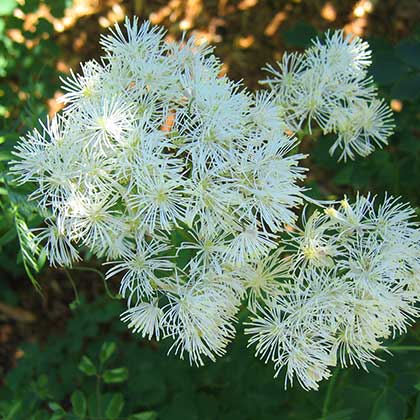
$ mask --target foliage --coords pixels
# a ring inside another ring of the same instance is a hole
[[[56,64],[61,54],[61,50],[54,36],[54,26],[44,18],[39,18],[29,29],[23,19],[15,16],[13,12],[16,1],[3,0],[0,12],[0,95],[2,99],[0,110],[1,121],[0,128],[3,141],[7,140],[12,141],[16,138],[16,129],[20,129],[22,124],[32,126],[45,111],[45,101],[53,96],[57,88],[57,75]],[[72,3],[68,0],[48,1],[53,17],[63,16],[65,7]],[[43,1],[39,0],[25,1],[21,9],[23,13],[30,13],[37,10]]]
[[[28,29],[23,18],[14,16],[13,12],[17,3],[15,0],[2,0],[0,7],[0,95],[1,99],[0,112],[0,262],[4,270],[18,277],[24,268],[34,284],[37,284],[32,274],[39,272],[43,265],[43,258],[35,262],[25,250],[30,246],[30,235],[25,225],[36,226],[40,221],[34,206],[27,202],[26,195],[27,190],[21,188],[17,190],[9,186],[8,168],[7,163],[12,157],[11,152],[18,138],[30,127],[35,126],[40,116],[47,112],[46,101],[53,96],[58,87],[58,78],[60,74],[56,69],[57,62],[62,55],[62,50],[57,44],[53,25],[48,20],[41,18]],[[57,0],[47,2],[54,17],[63,17],[65,8],[72,2],[68,0]],[[44,1],[38,0],[25,1],[21,9],[24,14],[36,11]],[[15,262],[16,254],[19,249],[18,265]]]
[[[307,392],[297,387],[285,392],[283,388],[283,378],[273,381],[271,367],[254,358],[244,339],[235,341],[231,346],[228,356],[202,368],[190,367],[187,362],[166,356],[167,346],[162,343],[150,343],[133,335],[126,337],[124,324],[114,319],[121,310],[121,303],[104,297],[90,303],[83,302],[73,314],[62,334],[52,334],[42,346],[26,343],[23,348],[24,356],[6,378],[6,386],[0,390],[0,414],[4,419],[25,420],[29,418],[38,420],[81,419],[101,419],[158,420],[230,419],[250,420],[255,418],[293,420],[312,419],[335,420],[384,419],[401,420],[408,418],[420,420],[420,352],[398,352],[392,357],[384,355],[386,361],[378,367],[371,368],[369,373],[354,368],[336,371],[334,379],[324,385],[319,392]],[[415,341],[415,333],[406,339],[408,343]]]

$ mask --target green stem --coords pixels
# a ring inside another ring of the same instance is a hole
[[[75,297],[75,302],[78,304],[80,304],[80,301],[77,288],[71,275],[67,269],[65,268],[63,268],[64,271],[73,289]]]
[[[327,415],[329,410],[333,392],[334,387],[336,383],[340,369],[336,367],[332,376],[329,382],[325,399],[324,400],[322,411],[322,419],[325,419]]]
[[[120,299],[119,295],[115,295],[110,291],[105,277],[103,273],[100,271],[94,268],[88,267],[71,267],[71,270],[82,271],[88,271],[93,272],[97,274],[102,278],[105,290],[108,296],[112,299],[118,300]]]
[[[97,415],[100,419],[101,417],[101,401],[100,386],[100,382],[101,378],[100,374],[101,373],[97,374],[96,385],[96,391],[97,409]]]
[[[41,287],[39,283],[32,273],[26,262],[25,258],[23,256],[22,258],[25,271],[29,278],[37,293],[39,293],[42,298],[44,298]]]
[[[420,346],[388,346],[384,348],[391,351],[420,351]]]

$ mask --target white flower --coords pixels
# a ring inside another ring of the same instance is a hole
[[[354,152],[362,156],[366,156],[372,152],[376,146],[381,147],[387,144],[386,140],[393,132],[393,124],[392,113],[388,106],[382,101],[374,99],[369,102],[360,99],[353,102],[347,107],[338,106],[334,111],[327,124],[326,127],[331,126],[330,130],[338,134],[337,139],[330,149],[332,155],[337,148],[342,149],[340,160],[349,158],[354,159]]]
[[[255,311],[259,301],[264,300],[270,300],[281,294],[285,282],[291,277],[290,270],[291,268],[289,259],[281,257],[284,252],[284,248],[280,248],[265,257],[246,264],[240,268],[238,274],[241,278],[248,293],[248,306],[251,311]]]
[[[44,246],[49,260],[52,266],[71,266],[73,262],[77,261],[81,259],[76,249],[67,236],[63,225],[63,221],[59,219],[55,223],[51,220],[47,220],[47,227],[35,230],[36,234],[35,239],[36,243],[40,243],[45,242]]]
[[[333,258],[336,252],[332,238],[325,233],[329,225],[317,210],[305,221],[304,230],[299,232],[299,234],[294,234],[294,241],[291,243],[296,246],[297,250],[293,261],[294,263],[295,270],[300,270],[301,267],[309,266],[322,267],[331,267],[333,264]]]
[[[196,266],[205,271],[209,269],[213,269],[219,272],[223,271],[221,266],[223,259],[222,257],[226,249],[227,240],[229,233],[224,231],[217,226],[211,226],[204,224],[200,224],[198,228],[188,231],[194,242],[182,242],[178,248],[177,253],[187,250],[195,251],[195,256],[190,259],[188,266]]]
[[[118,196],[109,196],[102,194],[82,194],[79,192],[70,196],[66,203],[67,208],[64,213],[70,234],[73,240],[82,242],[88,246],[94,248],[99,243],[106,247],[111,245],[113,235],[117,232],[119,232],[125,228],[119,216],[119,212],[116,208],[117,204]]]
[[[270,249],[276,246],[274,240],[275,236],[271,234],[262,232],[257,229],[256,225],[244,226],[240,231],[234,233],[234,237],[233,238],[226,247],[224,257],[227,261],[239,266],[251,260],[257,259],[267,254]]]
[[[65,111],[70,111],[74,108],[77,108],[85,104],[98,99],[98,92],[100,92],[100,86],[105,70],[101,65],[94,60],[91,60],[85,63],[81,63],[81,74],[75,74],[71,69],[71,76],[65,79],[61,79],[63,83],[62,88],[66,93],[60,97],[58,101],[65,104]]]
[[[139,171],[134,173],[134,175],[127,198],[128,204],[131,210],[135,212],[137,218],[152,231],[159,228],[170,231],[173,224],[177,225],[179,221],[184,220],[185,214],[185,209],[183,203],[183,195],[182,191],[183,185],[182,175],[171,172],[166,172],[164,168],[151,172],[145,171],[139,168]]]
[[[369,48],[369,44],[358,37],[353,35],[345,35],[343,30],[332,31],[325,32],[325,40],[322,41],[318,38],[312,41],[314,46],[307,51],[307,59],[310,65],[319,65],[324,64],[329,66],[329,71],[333,73],[337,73],[342,77],[348,77],[352,78],[365,75],[366,69],[371,63],[371,52]]]
[[[136,17],[131,21],[127,17],[124,22],[124,28],[126,34],[122,31],[118,23],[110,30],[111,34],[102,36],[100,42],[106,52],[111,56],[116,56],[128,60],[132,59],[138,55],[142,58],[148,56],[159,55],[162,44],[164,32],[162,28],[150,26],[150,22],[146,22],[139,26],[138,18]]]
[[[162,329],[161,320],[164,312],[159,307],[156,299],[151,302],[141,302],[121,314],[121,320],[128,323],[128,328],[132,329],[133,333],[140,332],[143,338],[147,336],[150,341],[154,336],[158,342],[160,338]]]
[[[418,274],[420,246],[417,224],[413,222],[413,210],[391,197],[386,197],[384,203],[375,207],[374,198],[357,195],[354,204],[345,199],[338,206],[328,208],[324,214],[316,212],[308,218],[302,231],[292,232],[290,244],[292,269],[288,283],[280,283],[280,291],[272,300],[265,300],[265,306],[257,304],[255,313],[246,332],[251,335],[250,344],[256,344],[256,354],[266,361],[273,360],[277,373],[285,367],[288,381],[292,382],[295,375],[303,387],[317,389],[317,382],[329,376],[329,366],[334,366],[339,362],[342,366],[355,365],[367,369],[367,365],[379,360],[375,353],[386,338],[403,333],[419,314],[415,282],[419,280]]]
[[[163,309],[165,313],[162,323],[165,329],[175,340],[170,350],[174,350],[182,359],[185,352],[187,353],[191,363],[198,365],[203,365],[202,355],[206,356],[215,361],[215,355],[219,356],[225,353],[227,344],[233,336],[235,331],[232,322],[234,318],[234,313],[230,307],[231,303],[222,295],[218,289],[198,283],[191,287],[188,283],[184,285],[179,285],[176,294],[168,294],[169,302]]]
[[[62,142],[62,135],[64,120],[59,116],[55,116],[51,121],[48,117],[45,125],[40,121],[42,132],[35,128],[31,133],[28,133],[26,138],[22,137],[20,142],[16,145],[15,149],[12,153],[20,159],[12,162],[11,173],[15,174],[17,182],[21,184],[28,182],[36,182],[42,179],[47,169],[45,165],[50,149],[54,150],[54,146]]]
[[[82,108],[81,119],[82,117],[88,140],[85,146],[90,148],[99,149],[103,155],[107,155],[109,149],[116,147],[118,143],[122,143],[132,127],[130,115],[132,109],[132,105],[126,103],[122,98],[113,98],[109,101],[106,97],[98,104],[87,104]]]
[[[211,226],[215,224],[221,225],[225,231],[231,230],[238,222],[238,218],[232,210],[235,207],[241,202],[242,197],[238,190],[236,175],[232,174],[228,177],[224,176],[227,171],[226,166],[213,168],[203,173],[199,172],[193,173],[191,178],[185,186],[185,192],[189,198],[186,214],[186,222],[191,227],[196,219],[204,225]]]
[[[278,87],[280,96],[287,96],[292,88],[294,88],[296,82],[302,73],[306,71],[306,63],[303,55],[298,53],[290,53],[284,52],[281,62],[277,63],[278,70],[269,64],[263,69],[269,72],[275,78],[260,81],[261,84],[267,84],[271,87]]]
[[[168,245],[161,241],[153,241],[149,243],[144,240],[138,240],[135,251],[128,251],[123,257],[123,261],[115,263],[108,271],[106,277],[108,279],[122,272],[125,272],[121,280],[120,292],[123,297],[127,296],[130,303],[134,298],[135,304],[144,297],[150,298],[155,295],[156,290],[164,281],[157,276],[159,272],[166,274],[171,273],[174,268],[173,264],[164,253],[170,249]]]
[[[282,354],[283,344],[287,338],[286,325],[284,322],[285,315],[279,306],[272,303],[265,306],[256,306],[255,310],[258,314],[250,318],[250,322],[246,324],[251,326],[246,328],[245,333],[251,335],[248,346],[248,347],[256,343],[256,350],[255,354],[266,362],[271,361],[280,360]]]
[[[367,76],[367,67],[371,64],[369,45],[357,37],[345,36],[343,31],[326,32],[325,40],[315,39],[312,46],[303,54],[285,54],[282,61],[277,63],[278,69],[271,66],[266,67],[271,77],[263,82],[278,96],[275,100],[279,113],[283,116],[287,129],[298,132],[306,121],[310,132],[314,122],[323,129],[324,134],[333,133],[337,135],[337,139],[330,150],[331,155],[340,148],[339,160],[354,159],[356,154],[366,156],[374,150],[375,146],[382,147],[393,132],[392,110],[381,100],[377,99],[377,93],[372,78]]]

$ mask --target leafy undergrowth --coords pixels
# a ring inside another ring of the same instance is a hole
[[[386,362],[371,368],[369,374],[353,367],[334,371],[332,379],[323,385],[319,392],[305,392],[297,386],[287,391],[283,389],[283,376],[273,380],[272,368],[255,359],[251,349],[247,349],[242,334],[232,343],[226,356],[201,368],[194,367],[172,355],[166,356],[169,346],[166,342],[149,342],[127,332],[125,325],[117,319],[123,305],[118,301],[101,298],[91,303],[82,302],[74,311],[62,332],[53,334],[42,345],[27,342],[21,347],[24,353],[17,366],[5,377],[5,385],[0,391],[0,416],[12,420],[104,419],[161,420],[266,419],[279,419],[370,420],[420,418],[420,352],[397,351],[394,356],[382,355]],[[416,328],[405,341],[415,343]]]

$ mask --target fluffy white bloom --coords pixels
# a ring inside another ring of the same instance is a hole
[[[131,308],[121,314],[121,320],[128,323],[128,327],[131,328],[134,333],[138,332],[142,334],[142,337],[148,337],[149,340],[154,338],[159,341],[161,333],[161,320],[163,315],[163,311],[158,305],[156,300],[149,302],[142,302]]]
[[[420,247],[417,225],[413,220],[414,210],[391,197],[386,197],[382,204],[376,205],[374,198],[358,196],[352,205],[346,198],[338,206],[327,208],[324,214],[316,211],[305,222],[303,230],[292,233],[290,262],[292,266],[288,282],[279,285],[280,292],[265,301],[265,305],[255,305],[255,314],[246,332],[251,335],[250,344],[256,344],[256,354],[266,361],[274,361],[278,373],[282,368],[286,368],[286,383],[296,377],[303,387],[317,389],[317,382],[329,376],[329,366],[335,366],[338,362],[343,366],[350,364],[367,368],[367,363],[373,363],[378,359],[375,353],[384,339],[405,332],[407,326],[419,315],[418,302],[418,288],[412,285],[420,281],[419,271]]]
[[[61,97],[59,99],[59,103],[66,103],[66,110],[69,111],[74,107],[78,107],[82,104],[88,104],[92,101],[97,100],[98,89],[102,81],[102,76],[106,70],[98,63],[94,60],[91,60],[85,63],[81,63],[81,73],[75,74],[71,69],[71,77],[65,79],[61,79],[63,83],[62,88],[66,93]]]
[[[290,277],[290,259],[283,258],[284,248],[279,248],[267,256],[249,263],[243,266],[239,273],[243,279],[244,285],[248,292],[248,308],[253,311],[258,306],[258,302],[262,300],[267,300],[276,297],[284,292],[285,283]]]
[[[377,210],[371,197],[358,197],[353,205],[344,199],[340,206],[314,212],[299,230],[295,210],[303,205],[305,170],[299,164],[305,156],[296,152],[297,141],[289,132],[300,128],[305,120],[314,121],[326,132],[337,133],[336,147],[342,150],[342,158],[364,155],[384,143],[392,130],[389,110],[378,100],[365,71],[370,59],[367,44],[358,39],[345,38],[342,32],[327,34],[325,43],[318,40],[304,55],[285,55],[278,69],[268,68],[273,77],[267,81],[272,90],[251,94],[242,85],[220,76],[221,65],[209,46],[197,46],[194,40],[166,43],[162,29],[126,19],[123,29],[117,25],[101,41],[106,55],[99,62],[91,61],[63,82],[65,110],[22,139],[16,147],[11,170],[19,184],[34,183],[30,199],[36,201],[48,225],[37,232],[36,243],[43,244],[51,265],[67,266],[79,260],[78,246],[110,265],[106,278],[119,277],[121,295],[127,299],[129,309],[121,315],[130,328],[150,339],[173,338],[173,352],[197,365],[224,354],[235,333],[236,315],[244,302],[253,314],[247,331],[259,357],[274,364],[276,375],[285,367],[287,384],[297,380],[305,389],[316,388],[319,381],[330,376],[329,367],[338,363],[367,367],[384,338],[403,331],[419,312],[415,305],[420,296],[420,239],[411,209],[388,197]],[[286,231],[295,232],[285,241]]]
[[[286,127],[294,132],[300,130],[306,121],[311,130],[314,121],[323,129],[324,134],[333,133],[337,135],[337,139],[331,148],[330,153],[340,150],[339,160],[354,159],[356,154],[366,156],[376,148],[387,144],[388,137],[392,134],[394,125],[390,108],[381,100],[377,99],[373,81],[367,74],[371,54],[368,44],[355,36],[345,36],[343,31],[326,32],[324,41],[315,38],[312,46],[303,54],[284,54],[282,61],[277,63],[277,68],[270,65],[266,67],[271,77],[261,82],[268,85],[277,97],[276,101],[279,114],[283,115]]]
[[[196,252],[195,256],[190,259],[187,266],[200,268],[205,272],[208,270],[214,270],[220,273],[223,272],[222,264],[223,260],[223,254],[225,251],[228,240],[229,233],[227,233],[218,226],[212,226],[204,224],[201,224],[194,229],[189,231],[192,238],[192,242],[184,242],[180,244],[177,251],[178,253],[187,250],[191,250]]]
[[[76,249],[70,241],[67,234],[64,230],[62,220],[58,219],[55,224],[50,220],[46,220],[47,227],[39,229],[36,238],[36,243],[43,243],[49,260],[51,265],[55,267],[58,266],[71,266],[73,262],[78,261],[80,258]]]
[[[198,281],[192,286],[188,283],[178,286],[176,291],[168,295],[169,302],[163,309],[165,313],[163,320],[163,328],[175,339],[172,349],[183,358],[184,352],[187,352],[191,363],[198,365],[203,365],[202,355],[204,355],[215,361],[215,355],[219,356],[225,353],[226,346],[234,335],[235,331],[232,321],[237,310],[229,295],[223,294],[221,290],[210,284],[205,285]]]
[[[148,337],[172,336],[175,352],[182,356],[186,354],[192,363],[202,364],[205,356],[211,359],[224,353],[227,344],[234,334],[234,314],[238,311],[246,289],[251,291],[253,305],[261,294],[270,294],[283,271],[264,259],[287,224],[293,224],[296,218],[293,210],[303,202],[301,182],[305,172],[298,166],[303,155],[292,153],[297,140],[285,134],[283,121],[275,111],[274,96],[267,93],[250,94],[241,84],[219,76],[221,65],[209,46],[197,46],[193,39],[170,43],[165,41],[163,30],[135,20],[125,20],[124,28],[117,25],[100,40],[106,54],[99,62],[91,61],[81,66],[81,74],[72,74],[63,82],[65,111],[21,140],[14,151],[17,157],[12,169],[19,183],[35,182],[35,189],[30,196],[48,216],[48,227],[38,232],[38,242],[45,244],[51,265],[68,265],[79,259],[76,246],[83,246],[110,265],[106,277],[120,276],[120,292],[128,301],[129,309],[122,318],[134,330]]]
[[[155,291],[163,281],[158,277],[158,272],[170,274],[174,267],[173,263],[168,257],[163,254],[171,248],[165,242],[155,239],[150,242],[140,238],[137,242],[135,251],[129,250],[123,257],[123,261],[116,263],[107,273],[107,279],[121,272],[125,272],[121,280],[120,294],[125,297],[128,296],[129,305],[133,299],[135,303],[145,297],[151,297],[155,295]]]

